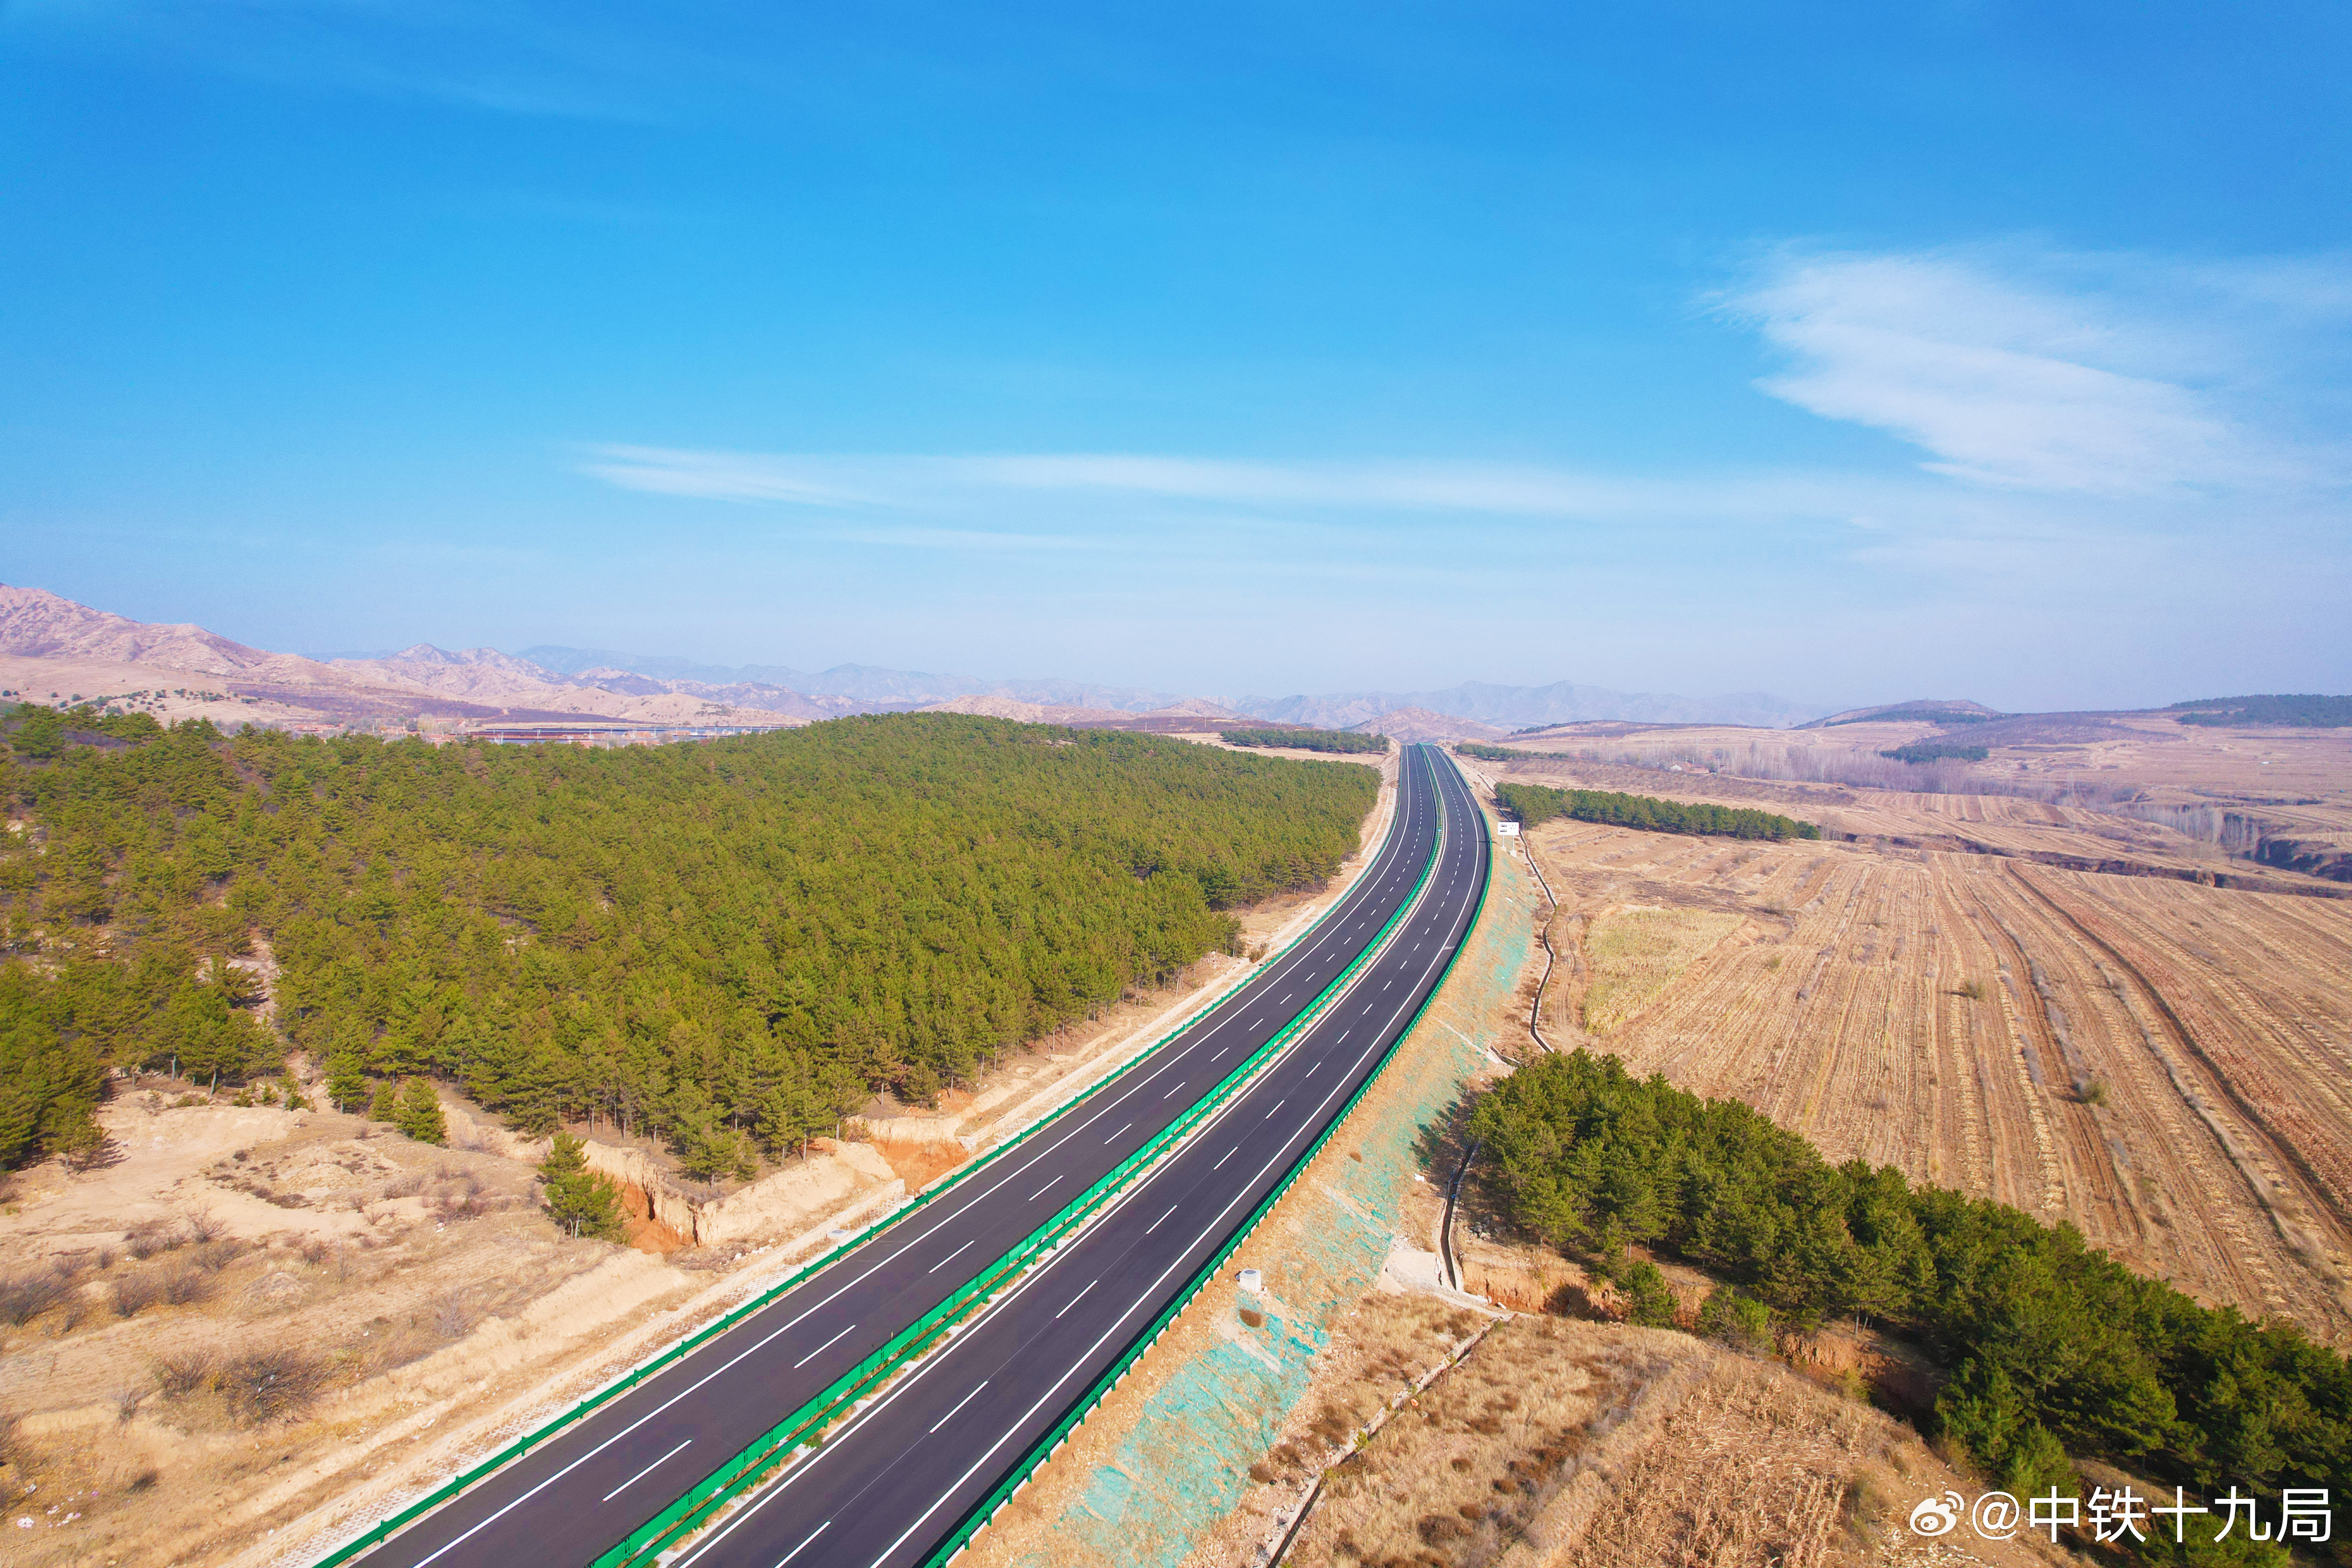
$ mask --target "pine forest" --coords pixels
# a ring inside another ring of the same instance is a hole
[[[6,725],[0,783],[12,829],[0,848],[0,1166],[83,1146],[109,1069],[169,1067],[200,1082],[246,1083],[279,1069],[288,1048],[310,1052],[337,1102],[396,1104],[395,1084],[440,1076],[534,1134],[582,1115],[667,1138],[690,1174],[748,1173],[885,1086],[924,1100],[1009,1047],[1084,1017],[1238,940],[1233,908],[1324,881],[1353,849],[1380,781],[1363,766],[1251,756],[1129,731],[1068,730],[952,714],[865,716],[710,743],[596,750],[313,737],[19,708]]]
[[[1758,839],[1819,838],[1818,826],[1757,809],[1701,803],[1688,804],[1633,794],[1504,783],[1496,791],[1497,800],[1529,827],[1557,817],[1667,833],[1713,835]]]

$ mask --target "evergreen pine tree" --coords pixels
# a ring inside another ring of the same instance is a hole
[[[367,1114],[371,1120],[381,1121],[393,1121],[396,1112],[396,1092],[391,1081],[387,1079],[376,1084],[368,1105]]]
[[[340,1037],[327,1058],[326,1096],[338,1110],[356,1110],[368,1100],[368,1084],[363,1073],[362,1060],[355,1043]]]
[[[558,1226],[576,1237],[610,1240],[623,1240],[625,1228],[618,1189],[610,1180],[587,1169],[582,1142],[561,1130],[552,1136],[550,1153],[539,1167],[546,1209]]]
[[[393,1120],[400,1131],[416,1142],[436,1144],[446,1143],[446,1128],[443,1114],[431,1083],[422,1077],[412,1077],[404,1084],[394,1110]]]

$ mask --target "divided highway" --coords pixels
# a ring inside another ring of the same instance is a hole
[[[886,1565],[921,1563],[1132,1342],[1287,1173],[1387,1053],[1440,977],[1475,915],[1486,879],[1486,833],[1457,771],[1433,747],[1405,749],[1397,813],[1374,865],[1316,930],[1235,995],[960,1185],[873,1235],[766,1308],[364,1555],[367,1565],[582,1568],[1011,1248],[1198,1100],[1340,975],[1420,886],[1419,903],[1319,1020],[1178,1148],[951,1340],[673,1562],[674,1568],[775,1568],[786,1562]]]

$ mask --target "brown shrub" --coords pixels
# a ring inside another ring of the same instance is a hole
[[[238,1238],[224,1237],[200,1243],[191,1254],[194,1266],[207,1271],[215,1272],[225,1268],[249,1249],[249,1244]]]
[[[158,1219],[145,1222],[131,1228],[125,1236],[125,1249],[133,1259],[143,1261],[155,1255],[174,1249],[185,1244],[189,1237],[177,1221]]]
[[[110,1282],[114,1310],[119,1316],[126,1319],[133,1317],[162,1299],[162,1291],[154,1273],[125,1274]]]
[[[247,1352],[224,1364],[213,1379],[236,1419],[248,1426],[299,1414],[313,1403],[328,1380],[330,1370],[327,1362],[294,1347],[281,1346]]]
[[[154,1278],[162,1300],[172,1305],[190,1305],[208,1300],[217,1291],[217,1281],[213,1274],[199,1263],[191,1263],[159,1271]]]
[[[435,1300],[432,1310],[434,1328],[445,1340],[460,1338],[469,1331],[475,1321],[475,1312],[462,1291],[452,1290],[443,1294]]]
[[[217,1361],[215,1352],[207,1349],[194,1349],[156,1358],[153,1366],[159,1390],[167,1399],[184,1398],[210,1385]]]
[[[0,1321],[18,1327],[58,1304],[69,1292],[68,1281],[54,1270],[47,1269],[0,1277]]]

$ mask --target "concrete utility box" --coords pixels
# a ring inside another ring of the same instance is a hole
[[[1254,1267],[1241,1269],[1239,1276],[1240,1288],[1245,1292],[1253,1294],[1263,1293],[1263,1282],[1261,1271]]]

